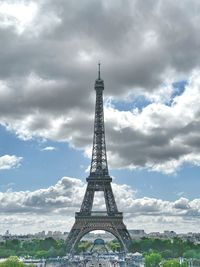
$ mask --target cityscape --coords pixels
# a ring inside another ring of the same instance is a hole
[[[200,237],[199,226],[200,210],[199,181],[200,161],[200,105],[200,60],[199,56],[200,4],[197,0],[184,1],[96,0],[86,0],[79,2],[71,0],[55,2],[51,0],[38,1],[2,0],[0,4],[0,144],[0,267],[44,267],[200,267]]]
[[[33,264],[37,266],[90,266],[90,264],[104,264],[106,267],[108,263],[115,266],[140,266],[147,265],[147,258],[143,256],[149,249],[154,250],[154,253],[150,252],[153,257],[160,255],[164,258],[166,263],[170,260],[167,260],[174,255],[179,255],[180,264],[187,264],[184,266],[199,266],[199,260],[195,256],[195,247],[199,249],[200,241],[200,233],[196,233],[178,234],[173,231],[156,232],[148,233],[141,229],[128,229],[129,232],[133,241],[133,245],[129,249],[129,253],[124,254],[124,252],[120,251],[120,244],[113,240],[113,236],[107,232],[99,231],[87,233],[79,244],[75,255],[70,254],[66,254],[66,241],[69,234],[70,233],[57,231],[43,231],[33,234],[21,235],[11,234],[8,230],[2,235],[0,235],[0,255],[1,257],[4,247],[9,247],[9,246],[19,254],[28,253],[28,247],[33,248],[29,256],[21,257],[19,258],[26,264]],[[43,249],[38,251],[34,249],[37,244],[43,245]],[[183,252],[182,257],[180,255],[180,248]],[[102,244],[97,243],[101,240],[104,240]],[[177,261],[171,261],[168,263],[173,264]],[[23,251],[23,247],[27,247],[25,251]],[[172,247],[173,251],[168,250]],[[60,249],[57,248],[59,243]],[[44,250],[46,246],[47,251]]]
[[[146,237],[146,238],[167,239],[172,239],[176,237],[177,237],[185,241],[189,241],[194,243],[196,244],[200,244],[200,233],[194,233],[190,232],[186,233],[178,234],[176,232],[167,230],[163,232],[153,232],[147,233],[143,230],[139,229],[131,230],[133,229],[128,229],[132,239],[140,239]],[[0,242],[4,242],[7,240],[15,240],[15,239],[24,241],[27,240],[39,239],[39,240],[51,237],[58,240],[62,239],[65,241],[69,233],[67,232],[55,231],[51,231],[45,232],[45,230],[42,231],[37,233],[31,234],[20,234],[18,235],[10,233],[8,229],[5,233],[0,235]],[[84,238],[85,240],[89,240],[91,241],[96,239],[97,237],[106,240],[112,240],[113,238],[109,233],[103,232],[98,233],[93,232],[95,233],[90,233],[85,236]]]

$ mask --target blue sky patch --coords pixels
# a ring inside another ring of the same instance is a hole
[[[137,108],[138,109],[141,111],[142,109],[152,103],[152,102],[145,97],[146,96],[140,95],[132,98],[132,100],[124,101],[122,101],[112,100],[111,103],[114,107],[114,108],[119,110],[120,111],[130,111]]]

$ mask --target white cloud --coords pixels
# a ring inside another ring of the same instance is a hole
[[[53,151],[57,150],[56,147],[50,146],[46,146],[48,147],[45,147],[41,150],[44,151]]]
[[[18,157],[14,155],[3,155],[5,156],[0,156],[0,170],[3,170],[15,168],[19,166],[20,166],[20,164],[23,158],[22,157]]]
[[[180,95],[175,97],[171,105],[169,106],[163,103],[152,103],[146,106],[140,112],[136,109],[132,111],[120,111],[111,106],[106,107],[106,116],[109,134],[107,134],[108,142],[109,163],[114,167],[143,168],[168,174],[176,172],[183,164],[188,163],[200,166],[199,132],[200,124],[199,118],[200,110],[198,103],[200,102],[200,86],[199,71],[193,73],[189,80],[184,92]]]
[[[27,233],[25,234],[32,233],[40,232],[43,230],[47,231],[54,230],[66,232],[72,226],[74,222],[74,218],[73,217],[69,217],[67,214],[62,216],[58,215],[49,215],[37,214],[37,219],[36,221],[36,216],[35,214],[31,215],[23,214],[14,215],[10,215],[6,214],[8,215],[0,215],[0,230],[1,228],[0,234],[4,234],[8,228],[12,234],[14,234]]]
[[[55,185],[45,189],[41,189],[34,191],[25,191],[13,192],[11,191],[0,193],[0,208],[2,229],[5,230],[9,227],[14,233],[19,230],[23,232],[36,231],[39,229],[54,230],[59,228],[64,231],[69,230],[72,226],[74,219],[74,212],[79,211],[82,202],[86,187],[85,183],[78,179],[68,177],[64,177],[55,184]],[[198,231],[200,211],[200,199],[189,200],[185,198],[181,198],[175,201],[166,201],[161,199],[149,198],[146,197],[137,199],[134,190],[129,186],[125,184],[121,185],[113,183],[113,190],[119,210],[124,212],[126,222],[129,228],[138,228],[138,224],[147,231],[158,229],[168,229],[182,231]],[[96,194],[94,205],[95,209],[102,210],[105,205],[104,199],[102,194]],[[36,215],[39,220],[34,220]],[[32,226],[30,231],[30,223]]]
[[[37,11],[38,7],[37,7],[36,3],[32,2],[28,3],[18,2],[12,2],[14,3],[4,1],[0,3],[0,14],[1,18],[0,27],[7,27],[12,26],[16,27],[18,33],[21,34],[30,24],[33,20],[37,13]]]
[[[43,213],[51,211],[56,213],[65,207],[68,211],[76,209],[80,204],[82,196],[83,198],[84,188],[84,184],[79,180],[74,178],[64,177],[54,186],[52,186],[46,189],[40,189],[32,192],[28,191],[22,191],[16,192],[8,191],[4,193],[0,192],[0,208],[1,212],[23,212],[32,213],[34,212],[39,213]]]

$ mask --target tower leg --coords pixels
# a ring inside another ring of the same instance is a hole
[[[87,213],[91,211],[92,209],[93,202],[94,198],[94,186],[93,188],[92,184],[88,183],[84,198],[81,206],[81,210],[79,211],[84,212],[86,212]]]
[[[110,182],[106,183],[105,182],[104,189],[104,194],[106,205],[106,206],[108,213],[113,213],[118,212],[117,206],[115,200],[111,186]]]

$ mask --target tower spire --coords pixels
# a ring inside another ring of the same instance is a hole
[[[101,64],[99,60],[98,67],[98,79],[100,80],[101,79],[100,74],[100,68]]]

